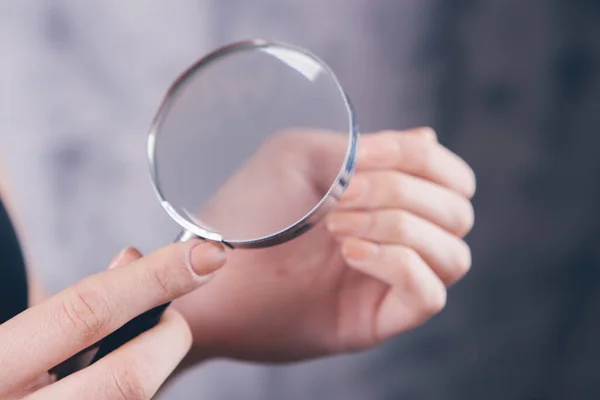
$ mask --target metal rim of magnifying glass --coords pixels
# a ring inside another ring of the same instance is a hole
[[[179,237],[186,238],[196,236],[203,239],[220,242],[232,248],[259,248],[273,246],[286,242],[309,230],[337,205],[339,199],[344,192],[354,171],[358,144],[359,130],[357,125],[353,106],[333,70],[322,60],[314,54],[305,49],[284,43],[259,39],[253,39],[233,43],[214,50],[196,62],[181,74],[169,88],[153,121],[149,132],[147,144],[147,152],[153,189],[159,199],[161,205],[170,217],[185,230]],[[245,240],[231,240],[223,238],[220,234],[202,228],[190,222],[177,211],[166,199],[159,187],[156,154],[156,139],[163,122],[167,116],[180,88],[184,86],[186,80],[192,76],[203,67],[230,53],[262,47],[278,47],[298,52],[316,61],[331,75],[347,109],[349,121],[349,140],[344,160],[334,182],[320,201],[298,221],[275,233],[258,238]]]

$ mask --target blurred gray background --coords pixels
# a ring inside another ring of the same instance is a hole
[[[355,103],[362,131],[433,124],[442,142],[468,160],[477,172],[476,227],[468,239],[473,249],[473,273],[451,290],[447,309],[427,325],[370,352],[287,367],[264,367],[218,362],[198,367],[164,395],[169,399],[525,399],[600,399],[600,316],[600,219],[594,209],[600,200],[600,135],[600,0],[319,0],[289,1],[261,0],[93,1],[59,0],[51,1],[0,2],[0,158],[11,182],[23,226],[23,237],[29,261],[52,292],[104,267],[115,252],[129,243],[146,252],[171,240],[177,230],[156,201],[148,179],[145,152],[146,131],[166,88],[183,69],[214,46],[254,36],[287,41],[313,50],[333,66]]]

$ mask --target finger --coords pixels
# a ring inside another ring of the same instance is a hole
[[[91,366],[68,377],[31,395],[28,399],[101,399],[151,399],[156,393],[160,387],[179,364],[190,349],[192,342],[192,334],[185,320],[176,312],[172,309],[167,309],[160,322],[152,329],[143,333]]]
[[[443,309],[446,302],[446,288],[440,279],[414,250],[404,246],[379,244],[355,238],[345,238],[341,244],[342,254],[349,266],[390,285],[391,289],[389,294],[383,299],[377,313],[374,336],[377,341],[388,338],[398,333],[415,327]]]
[[[85,279],[38,306],[24,312],[0,326],[0,360],[0,376],[11,376],[10,380],[0,380],[0,391],[9,384],[16,386],[31,379],[98,341],[141,313],[190,292],[207,281],[206,277],[222,266],[225,260],[225,252],[222,245],[195,240],[165,247],[124,267],[113,269]]]
[[[471,202],[456,192],[426,180],[395,171],[362,171],[353,177],[346,192],[341,199],[339,205],[340,209],[363,209],[367,210],[386,209],[401,209],[421,217],[461,237],[465,235],[471,230],[474,220],[474,214]]]
[[[456,191],[469,198],[473,197],[475,190],[475,175],[466,162],[443,146],[424,135],[409,134],[392,131],[362,136],[357,157],[357,170],[380,170],[393,169],[423,178],[442,185]]]
[[[48,386],[56,381],[56,375],[46,372],[23,385],[18,388],[14,392],[6,394],[0,392],[0,399],[22,399],[26,396]]]
[[[113,259],[109,265],[108,269],[112,269],[120,267],[125,265],[142,257],[142,254],[136,249],[132,247],[126,247],[117,254]]]
[[[384,244],[400,245],[414,249],[433,270],[446,285],[451,285],[467,273],[471,265],[471,259],[470,250],[467,244],[459,238],[450,234],[437,226],[421,218],[406,212],[395,210],[385,210],[370,212],[335,212],[337,219],[345,219],[344,225],[334,225],[329,222],[328,227],[334,236],[341,237],[355,237]]]

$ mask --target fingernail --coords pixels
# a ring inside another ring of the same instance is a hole
[[[112,260],[109,265],[108,270],[113,269],[117,267],[125,254],[129,249],[129,247],[126,247],[120,251]]]
[[[362,197],[363,194],[367,192],[367,182],[364,178],[359,175],[354,177],[350,182],[347,188],[340,201],[340,204],[349,205],[355,202]]]
[[[191,249],[190,262],[193,272],[199,276],[202,277],[210,274],[221,268],[224,264],[227,256],[224,247],[218,243],[205,241],[207,242],[200,242]]]
[[[377,255],[379,251],[379,247],[377,244],[359,239],[349,238],[342,245],[342,253],[347,262],[353,264],[361,264],[369,261]]]
[[[346,212],[342,213],[333,213],[328,216],[326,221],[327,227],[332,233],[339,235],[355,235],[366,229],[369,222],[369,215],[365,213],[359,212],[353,213]]]

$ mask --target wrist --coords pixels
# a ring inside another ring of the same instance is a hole
[[[178,367],[178,372],[186,370],[197,365],[218,357],[216,345],[213,340],[219,336],[211,327],[210,321],[199,321],[198,314],[193,303],[187,302],[183,299],[178,299],[172,302],[172,307],[183,316],[191,330],[193,339],[193,343],[191,348]]]

